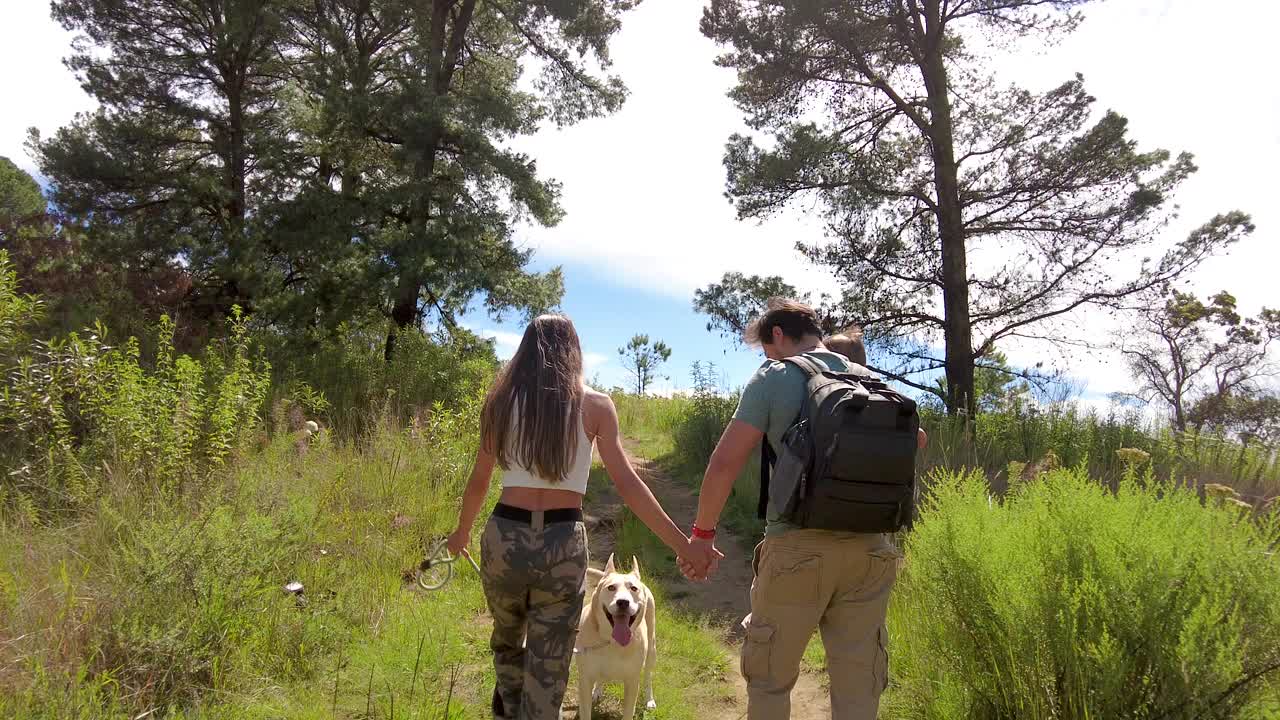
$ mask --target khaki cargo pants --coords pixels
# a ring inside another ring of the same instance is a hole
[[[755,576],[751,590],[751,614],[742,622],[746,633],[741,655],[741,670],[748,687],[748,720],[788,720],[790,713],[790,693],[798,678],[802,656],[815,630],[820,630],[828,665],[833,720],[875,720],[880,698],[888,679],[888,638],[885,623],[888,603],[901,555],[888,535],[837,533],[815,530],[795,530],[767,537],[757,546],[753,562]]]
[[[582,521],[543,524],[537,512],[532,524],[491,516],[481,537],[483,587],[494,626],[491,639],[496,679],[493,707],[494,716],[502,720],[557,720],[566,689],[583,605],[588,554],[586,531]]]

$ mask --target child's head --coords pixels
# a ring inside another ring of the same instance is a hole
[[[852,326],[840,334],[829,336],[823,339],[823,345],[828,349],[845,357],[854,363],[865,366],[867,362],[866,350],[863,340],[863,334],[860,328],[856,326]]]

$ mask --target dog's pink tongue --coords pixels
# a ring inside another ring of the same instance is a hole
[[[630,617],[622,613],[620,613],[614,616],[612,634],[613,639],[620,645],[625,647],[629,644],[632,638],[632,631],[630,625]]]

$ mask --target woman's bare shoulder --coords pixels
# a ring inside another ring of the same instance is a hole
[[[591,435],[598,435],[603,425],[609,417],[615,414],[612,398],[608,394],[600,392],[590,388],[586,388],[583,398],[583,406],[584,424]]]
[[[585,410],[595,413],[609,413],[614,411],[614,404],[610,395],[590,388],[586,388],[583,398],[583,406]]]
[[[612,405],[612,398],[607,394],[586,386],[584,389],[584,403],[590,403],[598,405]]]

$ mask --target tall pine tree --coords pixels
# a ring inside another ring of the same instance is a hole
[[[844,287],[836,312],[866,328],[869,340],[898,358],[890,374],[921,389],[932,389],[916,374],[943,370],[949,411],[976,411],[975,366],[1009,338],[1059,337],[1057,321],[1082,308],[1115,306],[1122,299],[1176,279],[1252,228],[1245,214],[1221,214],[1151,261],[1142,261],[1171,215],[1170,197],[1195,168],[1189,155],[1139,150],[1120,114],[1096,112],[1079,76],[1043,94],[1001,85],[988,69],[990,57],[1009,41],[1032,35],[1050,40],[1075,28],[1082,0],[712,0],[701,23],[704,34],[729,48],[718,63],[738,70],[738,84],[731,94],[754,130],[773,136],[763,147],[753,136],[734,135],[727,149],[728,191],[742,217],[764,217],[805,196],[820,199],[833,242],[800,248],[814,261],[830,268]]]
[[[532,314],[557,304],[563,288],[560,272],[529,273],[530,252],[513,242],[514,227],[525,219],[548,225],[560,220],[557,183],[538,177],[533,159],[507,148],[510,138],[534,132],[545,121],[565,124],[617,110],[626,95],[620,79],[606,75],[609,41],[631,0],[240,0],[62,0],[53,4],[56,18],[85,36],[70,64],[103,107],[47,140],[35,139],[43,170],[54,182],[54,200],[86,227],[97,249],[127,263],[177,263],[190,268],[197,281],[191,300],[218,310],[237,302],[286,332],[326,332],[346,322],[389,319],[388,354],[400,329],[419,326],[432,314],[448,326],[479,295],[493,314],[516,309]],[[520,82],[529,68],[540,73],[532,84]]]
[[[101,107],[48,139],[33,138],[43,173],[52,180],[54,204],[83,226],[98,257],[131,267],[183,264],[195,280],[186,303],[203,316],[217,315],[235,303],[251,308],[262,291],[261,277],[271,240],[254,221],[264,186],[269,184],[282,148],[289,146],[288,129],[282,126],[278,95],[284,79],[279,49],[286,31],[281,3],[250,0],[191,2],[180,0],[61,0],[52,4],[54,18],[81,35],[66,63]]]

